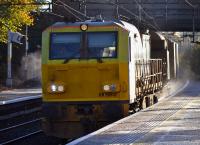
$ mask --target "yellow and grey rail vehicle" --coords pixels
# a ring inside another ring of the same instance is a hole
[[[111,21],[106,22],[102,21],[100,22],[86,21],[71,23],[59,22],[49,27],[43,32],[42,39],[42,78],[43,100],[43,111],[44,115],[43,126],[44,130],[47,134],[64,138],[71,138],[78,137],[97,128],[126,116],[135,111],[142,108],[147,107],[156,101],[152,94],[162,88],[162,59],[150,59],[150,36],[145,34],[141,35],[135,26],[126,22],[122,21],[117,22]]]

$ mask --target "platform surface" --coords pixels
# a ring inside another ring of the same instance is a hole
[[[75,145],[73,144],[84,145],[97,145],[118,144],[123,145],[127,144],[138,145],[191,145],[200,145],[200,82],[190,82],[188,86],[180,93],[174,96],[170,96],[163,99],[160,102],[153,106],[116,122],[101,129],[88,135],[73,141],[68,145]]]
[[[27,100],[31,99],[40,98],[41,98],[41,94],[42,92],[40,88],[36,89],[15,89],[3,91],[0,92],[0,105],[6,105],[4,104],[14,103]]]

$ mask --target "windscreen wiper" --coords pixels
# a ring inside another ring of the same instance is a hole
[[[103,61],[101,57],[97,57],[97,59],[96,59],[98,63],[103,63]]]
[[[72,59],[79,59],[75,57],[77,56],[76,55],[79,53],[75,52],[74,53],[69,56],[71,57],[66,58],[63,63],[63,64],[67,63]]]
[[[64,64],[68,63],[71,58],[66,58],[63,63]]]

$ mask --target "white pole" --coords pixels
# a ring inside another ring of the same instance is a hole
[[[167,77],[169,81],[171,77],[170,76],[170,61],[169,50],[167,48]]]
[[[10,36],[10,31],[8,31],[8,43],[7,58],[7,77],[6,84],[8,87],[12,87],[12,68],[11,64],[12,56],[12,44]]]
[[[175,42],[174,41],[173,45],[174,57],[173,55],[174,59],[174,78],[177,78],[177,65],[176,52],[177,54],[176,48],[177,50],[176,46],[177,46]]]
[[[176,46],[176,52],[177,66],[177,77],[179,77],[179,52],[180,44],[177,43]]]

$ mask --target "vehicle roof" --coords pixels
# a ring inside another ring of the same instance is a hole
[[[112,25],[116,25],[116,22],[112,21],[86,21],[82,22],[73,22],[75,23],[71,22],[57,22],[51,26],[61,26],[59,27],[66,26],[80,26],[82,24],[87,24],[91,26],[103,26]]]
[[[124,29],[125,29],[130,32],[134,33],[138,33],[139,35],[139,30],[137,29],[135,25],[132,24],[125,21],[121,21],[123,24]]]
[[[76,27],[81,25],[82,24],[87,24],[89,26],[115,26],[122,27],[122,28],[127,30],[128,32],[129,30],[126,29],[122,21],[96,21],[86,20],[88,21],[78,22],[57,22],[45,29],[44,31],[52,28],[61,27]]]
[[[138,30],[134,25],[124,21],[96,21],[86,20],[88,21],[78,22],[57,22],[51,26],[46,29],[53,27],[63,27],[72,26],[70,27],[76,26],[80,26],[82,24],[86,24],[90,26],[117,26],[122,28],[129,32],[139,33],[138,32]]]

